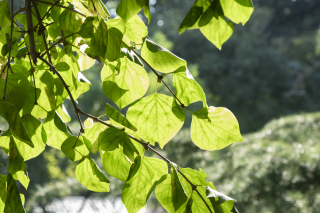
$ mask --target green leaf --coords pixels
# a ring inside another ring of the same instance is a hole
[[[9,103],[5,103],[6,99],[4,100],[0,100],[0,115],[8,122],[10,130],[13,135],[21,140],[28,145],[32,147],[34,147],[34,146],[31,140],[30,136],[27,131],[26,128],[22,122],[19,114],[15,107],[11,104]]]
[[[187,106],[194,102],[199,101],[199,100],[203,102],[203,107],[207,107],[206,98],[205,94],[202,88],[194,79],[189,70],[184,67],[180,67],[176,72],[175,70],[173,78],[174,87],[175,87],[177,92],[177,96],[182,103],[186,106]]]
[[[130,163],[126,158],[126,157],[123,152],[123,147],[118,147],[120,148],[115,149],[112,151],[103,151],[101,147],[100,150],[100,154],[102,163],[105,170],[108,174],[120,180],[125,181],[127,181],[126,180],[128,176],[131,164]]]
[[[192,213],[192,208],[193,200],[191,196],[188,200],[184,213]]]
[[[189,198],[188,202],[186,202],[175,212],[174,205],[172,202],[172,186],[171,175],[164,176],[159,182],[155,190],[156,197],[163,207],[170,213],[182,213],[189,212],[191,207],[193,212],[209,212],[203,201],[195,191],[193,191],[189,183],[185,179],[185,178],[178,174],[181,184]],[[205,188],[201,185],[207,186],[214,187],[211,182],[207,183],[205,180],[206,175],[200,168],[200,172],[188,168],[184,169],[182,168],[180,169],[183,173],[194,185],[199,186],[197,188],[205,199],[208,205],[212,208],[210,202],[206,197],[206,193]],[[192,198],[192,201],[189,200]],[[188,207],[189,210],[187,211]],[[192,207],[189,206],[192,205]]]
[[[18,149],[24,160],[25,161],[37,157],[45,148],[45,147],[47,140],[47,135],[45,130],[41,122],[33,116],[29,114],[22,117],[21,120],[23,123],[27,132],[29,133],[31,140],[34,145],[34,147],[33,148],[26,144],[20,140],[14,136],[14,140]]]
[[[146,92],[148,88],[149,84],[149,79],[147,74],[145,70],[140,66],[135,63],[130,61],[127,57],[123,57],[125,58],[121,58],[116,68],[113,64],[107,64],[107,69],[109,69],[112,74],[104,79],[103,84],[103,90],[104,94],[114,102],[121,109],[138,99],[142,97]]]
[[[130,121],[117,110],[107,103],[106,105],[105,112],[107,116],[115,121],[120,124],[136,132],[137,130],[137,129],[134,125],[130,123]]]
[[[106,55],[105,57],[110,61],[114,61],[119,57],[120,53],[122,39],[126,29],[124,22],[120,19],[109,19],[106,23],[106,24],[108,28],[108,45]]]
[[[54,76],[48,71],[40,71],[42,72],[37,71],[36,73],[35,71],[35,80],[37,84],[36,85],[41,91],[38,98],[37,103],[46,111],[50,111],[55,109],[56,108],[55,89],[54,91],[55,83]],[[63,86],[61,83],[59,86]]]
[[[232,112],[225,108],[219,107],[210,107],[208,108],[203,108],[194,113],[191,126],[191,136],[193,141],[199,148],[207,150],[218,150],[223,148],[235,142],[242,142],[243,139],[240,133],[238,121],[232,113]]]
[[[181,107],[178,105],[173,97],[155,93],[151,95],[143,98],[134,103],[128,110],[127,114],[127,118],[137,127],[139,136],[146,141],[150,142],[154,146],[157,141],[162,149],[166,143],[173,138],[176,133],[180,130],[184,122],[185,114]]]
[[[179,28],[179,34],[183,33],[187,28],[192,28],[197,22],[201,16],[204,10],[202,9],[204,8],[197,5],[196,6],[196,2],[195,5],[193,5],[184,19]]]
[[[23,108],[26,102],[29,98],[29,92],[31,89],[31,87],[26,77],[26,73],[28,76],[28,72],[27,69],[20,65],[14,65],[13,64],[12,69],[14,73],[8,72],[8,78],[6,92],[6,99],[2,101],[2,96],[4,93],[5,84],[5,79],[0,78],[0,86],[1,102],[5,102],[10,104],[13,105],[18,112]],[[0,110],[1,112],[1,107]]]
[[[116,11],[117,14],[123,19],[125,23],[127,23],[129,19],[138,13],[143,7],[146,4],[148,0],[121,0],[121,2]]]
[[[61,104],[57,109],[56,107],[56,112],[60,117],[63,122],[66,123],[71,121],[71,118],[66,109],[64,105],[65,104]]]
[[[126,24],[126,31],[124,35],[123,40],[128,46],[132,46],[130,45],[134,44],[135,48],[139,49],[142,47],[143,39],[148,35],[148,31],[147,28],[144,23],[138,15],[134,15]]]
[[[63,142],[64,141],[71,135],[68,133],[66,126],[59,116],[55,111],[52,111],[47,114],[47,117],[43,125],[47,135],[47,145],[51,146],[55,148],[60,149]]]
[[[251,0],[220,0],[225,16],[229,18],[232,21],[236,23],[236,24],[241,23],[244,25],[249,19],[254,10],[253,5]]]
[[[4,212],[5,205],[7,196],[7,176],[0,174],[0,212]]]
[[[148,19],[148,24],[150,24],[151,19],[150,8],[149,1],[147,1],[143,8],[144,8],[144,14]]]
[[[77,161],[88,155],[89,155],[89,151],[87,147],[84,142],[82,137],[71,136],[68,138],[62,143],[61,148],[62,152],[72,161]]]
[[[76,177],[80,183],[81,183],[88,189],[92,191],[99,192],[108,192],[110,191],[109,186],[110,186],[110,182],[104,175],[97,166],[93,159],[92,159],[89,154],[88,156],[82,158],[82,159],[78,164],[76,168]]]
[[[110,16],[109,12],[101,0],[89,0],[88,3],[88,9],[92,15],[97,16],[97,13],[105,19],[108,19]],[[96,8],[96,12],[95,10]]]
[[[106,54],[108,43],[108,33],[107,26],[103,20],[100,20],[99,25],[92,39],[91,40],[89,45],[93,53],[94,53],[102,58],[104,58]]]
[[[74,33],[78,32],[82,24],[82,20],[81,19],[82,17],[73,12],[69,10],[64,10],[59,17],[59,21],[60,29],[64,31],[66,32],[64,33]]]
[[[83,136],[85,137],[91,142],[92,146],[90,151],[93,153],[96,153],[98,151],[99,147],[98,142],[98,138],[100,134],[101,133],[108,127],[100,123],[95,123],[91,128],[87,129],[86,130],[84,134],[83,132]]]
[[[206,38],[211,42],[220,50],[221,50],[222,46],[222,44],[230,38],[233,32],[234,26],[231,22],[225,22],[223,18],[220,15],[218,19],[219,20],[214,19],[207,25],[203,27],[200,28],[201,31]],[[212,32],[212,29],[218,29],[218,31],[216,32]]]
[[[71,68],[70,67],[66,62],[61,62],[55,65],[55,66],[58,72],[59,71],[67,71]]]
[[[93,38],[95,33],[96,33],[97,29],[99,26],[99,19],[94,17],[86,17],[85,21],[84,22],[81,27],[81,28],[78,33],[82,38]]]
[[[81,51],[78,51],[79,54],[78,62],[80,69],[80,71],[82,71],[86,70],[90,68],[95,64],[96,60],[91,58],[85,54],[83,53],[79,53]]]
[[[171,193],[172,201],[174,208],[175,211],[177,211],[183,204],[187,202],[188,198],[184,189],[180,181],[177,170],[177,166],[176,165],[172,163],[171,166],[171,184],[172,188]]]
[[[221,49],[223,43],[229,39],[233,32],[234,26],[230,21],[226,22],[224,16],[219,0],[214,0],[211,4],[207,11],[204,13],[199,22],[200,30],[205,37],[211,42],[219,49]]]
[[[159,202],[168,213],[182,213],[184,208],[184,206],[182,206],[179,210],[175,211],[172,201],[172,193],[171,178],[171,174],[166,174],[168,175],[164,175],[159,181],[155,189],[155,193],[156,197]]]
[[[9,171],[12,176],[15,180],[18,180],[27,190],[30,181],[29,177],[25,174],[26,168],[26,164],[25,166],[24,160],[19,151],[12,137],[10,139],[9,159]]]
[[[168,50],[155,43],[147,38],[146,39],[141,51],[141,54],[145,61],[152,67],[156,70],[157,70],[163,73],[168,73],[173,72],[179,68],[187,65],[186,61],[178,57],[172,53]]]
[[[206,182],[205,178],[207,177],[206,173],[201,170],[201,168],[199,172],[195,170],[188,168],[181,168],[180,170],[184,175],[187,178],[196,186],[198,191],[207,204],[210,208],[211,210],[213,209],[209,199],[206,198],[206,188],[203,186],[210,186],[211,188],[215,188],[211,182]],[[186,192],[189,197],[192,197],[193,200],[192,205],[192,212],[208,212],[208,209],[201,198],[196,191],[193,191],[189,183],[180,175],[179,176],[182,184]]]
[[[115,128],[107,128],[99,137],[99,149],[105,152],[112,151],[121,147],[123,148],[123,152],[126,157],[127,157],[129,161],[133,162],[135,157],[135,153],[139,154],[138,150],[136,148],[132,143],[136,143],[130,139],[128,135],[123,131]]]
[[[7,196],[4,211],[4,213],[25,213],[25,211],[23,207],[20,195],[18,189],[14,180],[11,174],[9,173],[7,176]]]
[[[2,1],[0,1],[0,9],[1,13],[0,14],[0,27],[3,28],[7,26],[10,26],[11,22],[10,8],[9,7],[8,1],[4,0]]]
[[[206,194],[210,201],[216,213],[227,213],[238,212],[234,206],[233,203],[235,200],[213,189],[208,186],[206,188]]]
[[[135,160],[130,169],[129,175],[122,189],[122,193],[121,197],[124,204],[129,213],[135,213],[139,211],[145,204],[150,195],[158,181],[164,175],[168,172],[167,164],[163,161],[159,159],[154,158],[150,158],[142,156],[137,156]]]

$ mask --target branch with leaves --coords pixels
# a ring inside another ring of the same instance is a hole
[[[149,2],[122,0],[117,10],[118,18],[111,18],[109,12],[101,0],[74,1],[72,5],[60,0],[53,3],[39,0],[26,0],[25,7],[15,12],[9,10],[8,1],[0,1],[0,9],[6,14],[0,17],[0,43],[2,47],[0,62],[8,61],[1,66],[1,73],[6,72],[5,78],[0,78],[1,87],[4,97],[0,102],[0,115],[7,121],[10,129],[0,136],[0,145],[9,156],[7,175],[0,175],[0,182],[7,182],[4,196],[6,201],[0,208],[0,212],[24,212],[19,192],[14,180],[18,180],[27,189],[30,180],[27,175],[25,161],[38,156],[48,145],[59,149],[72,161],[79,161],[76,170],[76,177],[87,189],[98,192],[108,192],[110,183],[89,154],[99,152],[106,173],[124,181],[121,198],[129,213],[138,212],[145,204],[154,188],[157,199],[168,212],[237,212],[233,204],[233,199],[218,192],[211,182],[207,182],[205,172],[180,167],[153,148],[157,141],[162,149],[183,126],[186,111],[192,114],[191,134],[193,142],[202,149],[209,150],[221,149],[233,143],[242,141],[238,123],[233,114],[227,108],[207,106],[206,97],[201,87],[193,78],[187,68],[187,62],[149,39],[147,27],[137,14],[143,8],[146,16],[150,22]],[[244,0],[249,6],[231,1],[196,1],[180,26],[180,34],[185,29],[198,27],[205,36],[219,48],[232,35],[233,23],[224,21],[224,14],[235,23],[247,21],[253,10],[250,0]],[[82,111],[77,105],[76,100],[89,89],[90,85],[81,72],[94,65],[96,59],[105,65],[101,70],[102,88],[105,95],[121,109],[130,106],[125,117],[119,110],[106,103],[105,111],[110,120],[106,121]],[[64,121],[71,120],[63,110],[63,104],[66,98],[70,98],[79,122],[80,128],[78,136],[73,135]],[[161,94],[156,91],[151,95],[144,97],[149,85],[149,79],[143,64],[148,66],[157,77],[157,84],[162,82],[168,89],[173,97]],[[186,108],[195,101],[202,101],[203,107],[194,113]],[[166,75],[173,75],[173,84],[176,94],[162,77]],[[147,150],[154,153],[160,158],[151,158],[144,155]],[[87,117],[86,123],[91,124],[83,126],[80,115]],[[12,75],[8,75],[8,69],[12,69]],[[171,170],[168,174],[168,164]],[[141,54],[136,53],[140,48]],[[3,41],[2,37],[9,37]],[[10,63],[13,57],[15,62]]]

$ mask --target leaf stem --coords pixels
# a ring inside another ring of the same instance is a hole
[[[53,45],[48,48],[49,49],[45,51],[45,52],[41,54],[41,58],[42,57],[46,54],[47,54],[48,51],[49,51],[58,44],[62,42],[63,40],[63,38],[60,38],[60,39],[53,44]],[[64,39],[65,39],[72,36],[76,34],[77,33],[73,33],[69,35],[64,37]]]
[[[172,90],[166,83],[163,79],[163,76],[159,75],[156,70],[152,67],[151,66],[151,65],[142,58],[143,57],[139,55],[136,51],[132,50],[135,54],[136,55],[155,73],[159,80],[161,80],[161,81],[167,88],[177,101],[178,101],[182,108],[186,107],[185,106],[174,93]]]

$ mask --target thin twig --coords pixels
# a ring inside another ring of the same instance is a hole
[[[20,13],[21,12],[25,11],[27,9],[25,7],[21,8],[20,6],[20,9],[13,13],[13,15],[14,17]]]
[[[36,66],[37,62],[37,55],[35,47],[34,31],[32,19],[31,6],[31,0],[25,0],[25,5],[26,13],[27,23],[29,38],[30,53],[33,60],[33,62]]]
[[[90,1],[92,2],[95,12],[98,13],[97,11],[94,3],[93,0]]]
[[[77,144],[78,141],[81,133],[81,131],[79,131],[76,142],[75,143],[72,148],[73,150]]]
[[[4,90],[3,99],[6,99],[6,94],[7,84],[9,72],[9,69],[11,69],[12,71],[10,63],[11,57],[12,42],[13,32],[14,25],[13,24],[14,19],[13,12],[13,0],[11,0],[11,31],[10,40],[8,60],[8,66],[6,78]]]
[[[61,38],[60,39],[48,48],[48,51],[46,50],[43,54],[42,52],[41,57],[45,56],[44,55],[58,44],[62,42],[63,40],[63,38]],[[72,36],[76,34],[77,33],[73,33],[65,37],[64,38],[67,38]]]
[[[84,133],[84,129],[79,115],[80,111],[76,105],[75,101],[69,89],[69,87],[64,80],[60,74],[56,69],[54,65],[53,65],[42,57],[43,56],[38,56],[38,58],[42,61],[47,64],[54,73],[54,74],[58,74],[57,75],[64,86],[69,96],[74,108],[75,112],[78,116],[79,121],[82,133],[83,131]]]
[[[59,0],[58,1],[53,4],[55,5],[53,5],[48,9],[46,13],[41,19],[43,21],[45,18],[53,8],[55,6],[61,1]],[[38,22],[38,24],[34,27],[37,28],[37,26],[38,26],[40,22]]]
[[[143,59],[142,56],[139,55],[136,51],[132,50],[135,54],[136,55],[152,70],[155,74],[160,81],[161,79],[161,81],[167,88],[177,101],[178,101],[182,108],[186,107],[185,106],[174,93],[171,89],[166,83],[163,79],[163,76],[159,75],[155,69],[147,62],[145,62],[147,61]]]
[[[83,16],[84,17],[86,17],[86,15],[82,13],[81,12],[65,6],[60,5],[53,3],[43,1],[39,0],[34,0],[32,1],[45,4],[52,5],[58,7],[60,7],[71,11],[79,14]]]

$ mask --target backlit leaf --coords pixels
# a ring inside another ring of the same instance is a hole
[[[59,24],[61,29],[67,33],[73,33],[78,32],[82,24],[82,20],[81,19],[82,17],[75,13],[69,10],[64,10],[59,17]]]
[[[186,66],[186,61],[180,58],[172,53],[168,50],[155,43],[147,38],[146,39],[141,51],[142,56],[147,63],[151,65],[154,69],[163,73],[169,73],[174,71],[183,66]]]
[[[67,128],[65,124],[61,119],[58,114],[57,115],[55,111],[52,111],[47,114],[47,117],[43,125],[47,135],[47,145],[60,149],[62,144],[70,135],[67,130]]]
[[[150,195],[158,181],[163,175],[167,174],[168,170],[167,166],[165,162],[159,159],[155,158],[150,158],[142,156],[138,156],[135,160],[130,169],[129,175],[122,189],[122,193],[121,197],[124,204],[129,213],[135,213],[139,211],[145,204]]]
[[[105,109],[106,115],[118,123],[132,130],[133,131],[137,131],[136,127],[132,124],[131,125],[130,121],[117,110],[107,103]]]
[[[138,99],[142,97],[146,92],[148,88],[149,84],[149,79],[147,74],[145,70],[140,66],[135,63],[131,61],[126,57],[120,59],[119,63],[116,68],[112,64],[108,64],[107,69],[112,70],[113,74],[105,78],[103,82],[103,91],[106,96],[116,103],[119,108],[121,109]]]
[[[81,183],[88,189],[92,191],[99,192],[108,192],[110,191],[109,186],[110,186],[110,182],[104,175],[97,166],[93,159],[92,159],[89,154],[88,156],[82,158],[82,159],[78,164],[76,168],[76,177],[80,183]]]
[[[129,21],[128,20],[139,12],[147,2],[149,0],[121,0],[120,4],[117,9],[117,14],[123,19],[125,23]]]
[[[173,202],[174,210],[177,211],[188,199],[188,198],[180,181],[177,170],[177,166],[176,165],[172,163],[171,166],[171,176],[172,196],[172,204]]]
[[[178,70],[174,72],[173,82],[177,92],[177,96],[182,103],[186,106],[190,105],[192,103],[200,100],[203,102],[203,106],[206,107],[207,106],[205,93],[204,92],[202,88],[194,79],[189,70],[184,67],[182,67],[178,69]]]
[[[143,39],[148,35],[148,31],[147,28],[144,23],[138,15],[134,15],[126,24],[126,31],[124,35],[123,40],[128,46],[131,46],[132,42],[135,46],[135,48],[139,49],[142,47]]]
[[[236,23],[236,24],[241,23],[244,25],[249,19],[254,10],[253,5],[251,0],[220,0],[225,16],[229,18],[232,21]]]
[[[23,207],[20,195],[18,189],[14,180],[11,174],[9,173],[7,176],[7,195],[6,202],[4,210],[4,213],[25,213],[25,211]]]
[[[15,180],[18,180],[27,190],[30,181],[29,177],[25,174],[26,166],[24,162],[24,160],[19,151],[12,137],[11,137],[10,141],[9,160],[9,169],[8,169],[10,173]]]
[[[97,152],[99,148],[98,143],[98,138],[101,132],[102,132],[108,127],[100,123],[96,123],[90,128],[85,130],[85,133],[82,135],[84,136],[90,141],[92,145],[90,150],[92,153],[96,153]]]
[[[126,30],[125,24],[124,24],[123,20],[119,19],[109,19],[106,23],[106,24],[108,28],[108,45],[106,55],[105,57],[110,61],[115,61],[119,56],[121,47],[120,47],[122,40],[124,34]]]
[[[146,141],[150,142],[154,146],[157,141],[162,149],[166,143],[173,138],[175,134],[179,131],[183,124],[185,118],[185,114],[180,106],[178,105],[173,97],[155,93],[151,95],[146,97],[139,100],[132,105],[129,109],[127,113],[127,118],[137,127],[139,136]]]
[[[199,22],[200,30],[207,39],[211,42],[219,49],[221,49],[223,43],[229,39],[233,32],[234,26],[230,21],[225,21],[224,15],[219,0],[214,0],[214,1],[203,15],[200,20]],[[230,0],[233,1],[235,0]]]
[[[191,126],[191,136],[193,141],[199,148],[207,150],[218,150],[223,148],[235,142],[241,142],[243,141],[242,137],[240,133],[238,121],[232,113],[232,112],[225,108],[219,107],[210,107],[206,108],[202,108],[193,114],[193,118]]]
[[[89,151],[82,138],[83,137],[80,137],[72,136],[68,138],[62,143],[61,148],[62,151],[70,160],[75,161],[81,160],[83,156],[87,156],[89,153]]]

